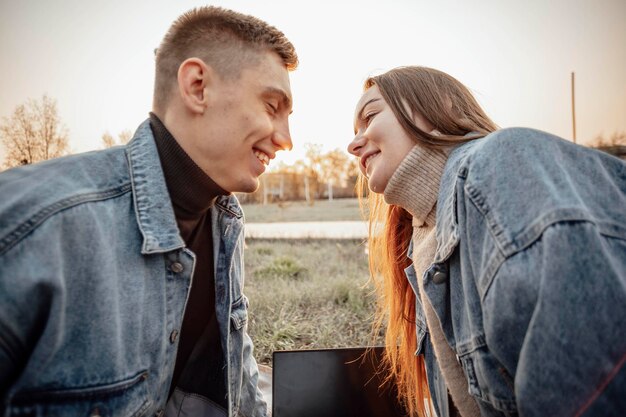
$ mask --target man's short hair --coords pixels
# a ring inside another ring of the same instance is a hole
[[[193,9],[183,14],[173,23],[156,51],[156,67],[154,93],[154,109],[164,109],[176,84],[178,70],[183,61],[192,57],[198,57],[211,67],[223,78],[235,79],[239,77],[241,69],[255,63],[263,52],[274,51],[282,60],[288,71],[294,70],[298,64],[298,58],[294,47],[282,32],[258,18],[219,7],[208,6]]]

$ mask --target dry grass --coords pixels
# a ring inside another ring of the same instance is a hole
[[[246,276],[245,291],[250,300],[250,318],[248,330],[255,344],[255,357],[259,363],[271,365],[273,350],[359,346],[372,344],[371,326],[374,307],[374,296],[368,281],[367,259],[362,242],[351,240],[336,241],[324,240],[248,240],[245,256]]]

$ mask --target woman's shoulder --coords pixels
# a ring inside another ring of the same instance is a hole
[[[488,158],[492,163],[500,160],[509,160],[512,158],[521,158],[544,155],[548,150],[556,148],[580,147],[562,138],[544,131],[523,127],[512,127],[498,130],[489,134],[483,138],[475,141],[475,146],[471,148],[472,159],[478,160]]]
[[[590,169],[607,169],[622,173],[626,164],[614,157],[600,151],[579,145],[550,133],[535,129],[520,127],[515,127],[498,130],[482,138],[460,147],[457,166],[464,172],[475,177],[481,178],[487,175],[493,178],[502,176],[509,178],[513,175],[522,175],[528,178],[534,176],[541,178],[551,174],[560,175],[571,172],[574,176],[581,164],[586,165]],[[457,153],[456,149],[453,154]]]

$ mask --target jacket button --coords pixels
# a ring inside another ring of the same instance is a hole
[[[164,415],[164,411],[163,409],[159,409],[155,414],[155,417],[162,417]]]
[[[436,271],[433,275],[432,279],[435,284],[441,284],[446,282],[447,278],[447,274],[441,271]]]
[[[170,335],[170,341],[171,343],[175,343],[177,339],[178,335],[179,334],[177,330],[173,330]]]
[[[182,264],[178,262],[175,262],[170,265],[170,270],[175,273],[179,273],[183,271],[184,269],[183,265]]]

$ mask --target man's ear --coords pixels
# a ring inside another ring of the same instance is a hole
[[[203,114],[207,107],[209,102],[209,87],[213,80],[214,75],[214,71],[199,58],[188,58],[179,67],[177,76],[178,88],[182,101],[187,109],[192,112],[198,114]]]

